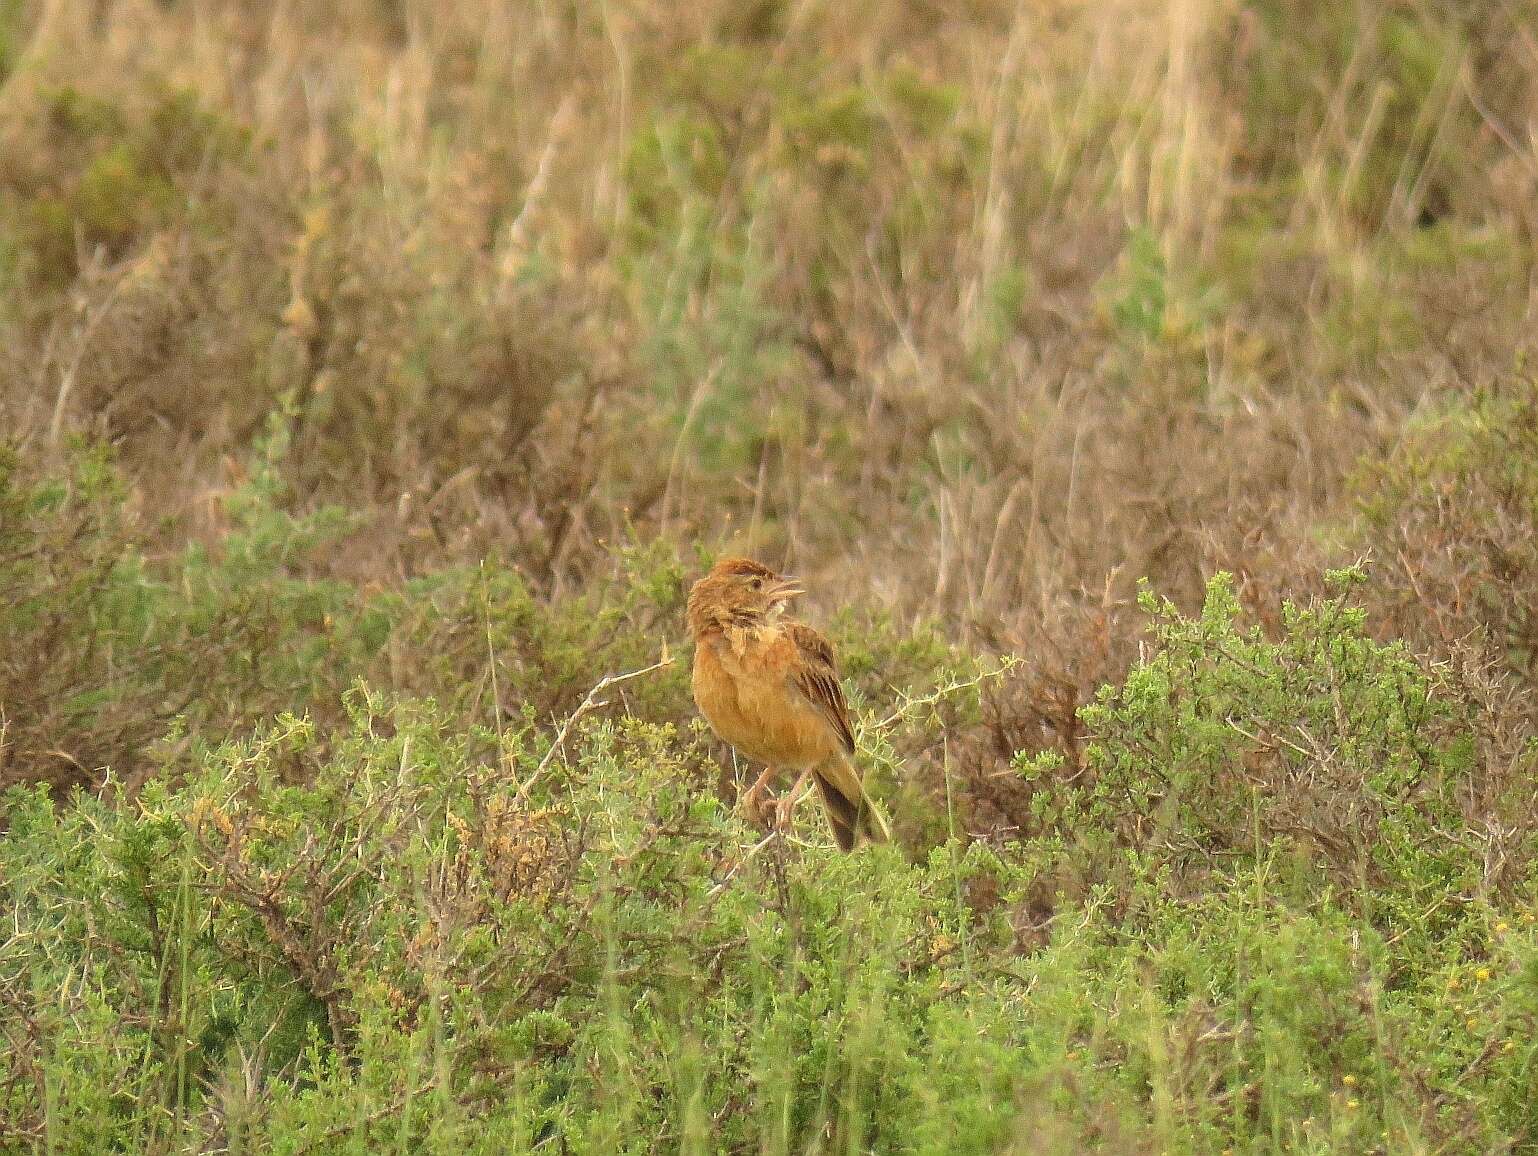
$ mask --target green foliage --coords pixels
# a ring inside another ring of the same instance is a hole
[[[540,600],[529,583],[514,570],[489,563],[478,568],[441,571],[408,584],[403,594],[382,604],[394,623],[390,639],[376,667],[376,677],[403,692],[428,696],[478,722],[494,725],[499,714],[517,720],[546,722],[572,713],[601,676],[643,668],[661,660],[668,639],[678,639],[684,587],[679,561],[667,550],[638,548],[618,553],[613,581],[553,606]],[[655,677],[626,690],[630,710],[649,718],[675,718],[687,700],[685,664],[676,662]]]
[[[636,137],[627,156],[625,172],[631,200],[630,204],[636,245],[653,245],[705,224],[700,216],[720,192],[728,164],[718,132],[708,121],[678,114],[658,121]]]
[[[108,767],[129,778],[149,770],[148,749],[177,715],[214,737],[289,704],[313,702],[323,686],[344,687],[351,671],[382,640],[381,621],[367,606],[348,607],[343,587],[292,573],[316,547],[333,539],[343,523],[334,511],[296,518],[276,510],[271,458],[260,465],[251,481],[228,498],[232,529],[216,551],[193,545],[167,564],[151,565],[136,545],[116,472],[104,452],[79,448],[70,453],[68,473],[41,471],[10,448],[0,458],[0,572],[9,597],[0,615],[8,644],[0,668],[9,734],[0,782],[96,783]],[[282,427],[275,427],[269,452],[281,454]]]
[[[1211,371],[1203,352],[1209,329],[1221,316],[1222,287],[1209,281],[1206,271],[1170,262],[1165,243],[1156,231],[1142,225],[1130,231],[1117,266],[1105,275],[1098,288],[1100,300],[1123,351],[1121,380],[1158,390],[1174,387],[1193,396],[1203,396]]]
[[[563,753],[538,729],[467,729],[443,709],[356,690],[332,739],[294,717],[215,750],[178,788],[150,785],[131,809],[85,798],[64,809],[37,791],[9,797],[0,871],[10,884],[16,930],[0,943],[0,1021],[12,1041],[3,1095],[8,1139],[47,1135],[56,1149],[194,1150],[220,1136],[251,1149],[528,1151],[551,1141],[574,1151],[794,1152],[821,1145],[912,1153],[1073,1151],[1096,1136],[1184,1151],[1316,1141],[1343,1152],[1388,1129],[1408,1144],[1438,1133],[1406,1071],[1490,1109],[1455,1113],[1472,1136],[1520,1126],[1530,1109],[1517,1088],[1532,1054],[1534,929],[1518,915],[1444,950],[1442,968],[1405,971],[1406,943],[1382,936],[1327,897],[1293,907],[1258,860],[1194,901],[1150,892],[1130,923],[1101,899],[1067,912],[1036,952],[1018,954],[1016,906],[1037,877],[1039,857],[950,844],[912,865],[891,849],[762,846],[709,795],[710,767],[670,728],[630,721],[587,725]]]
[[[994,851],[919,832],[923,800],[901,793],[910,838],[933,844],[928,856],[761,842],[715,799],[715,765],[664,718],[686,701],[678,666],[626,685],[627,716],[549,729],[581,700],[595,670],[638,669],[679,612],[683,572],[663,547],[625,551],[609,593],[544,605],[511,570],[445,572],[370,603],[290,572],[346,523],[279,513],[293,414],[277,415],[230,513],[228,540],[177,563],[183,613],[129,542],[111,463],[85,454],[68,480],[5,487],[19,623],[79,614],[111,625],[113,650],[139,646],[138,683],[108,686],[101,702],[120,705],[187,661],[188,639],[218,641],[165,751],[196,735],[196,756],[142,787],[134,804],[19,790],[8,798],[0,862],[16,918],[0,949],[8,1139],[46,1138],[57,1148],[193,1149],[216,1138],[251,1148],[529,1151],[556,1138],[572,1151],[800,1151],[816,1144],[908,1152],[1070,1151],[1098,1136],[1178,1150],[1313,1142],[1346,1152],[1384,1130],[1414,1144],[1453,1128],[1493,1137],[1527,1125],[1523,1084],[1534,1020],[1529,823],[1502,802],[1509,783],[1480,770],[1464,704],[1401,647],[1371,642],[1346,597],[1366,581],[1357,569],[1331,575],[1343,594],[1288,614],[1279,640],[1238,627],[1232,590],[1220,579],[1196,619],[1148,597],[1159,651],[1092,709],[1088,780],[1062,783],[1047,759],[1030,766],[1050,837]],[[898,736],[975,726],[975,674],[938,632],[841,621],[852,686],[905,685]],[[241,719],[232,695],[318,704],[221,745],[209,740]],[[356,686],[330,717],[316,675],[362,669],[438,702]],[[1019,939],[1044,888],[1088,884],[1080,902],[1059,895],[1053,930],[1025,953]],[[878,791],[903,774],[891,731],[860,727]],[[1424,1115],[1418,1087],[1460,1090],[1451,1121]],[[1476,822],[1514,835],[1494,851],[1473,841]],[[259,648],[230,625],[283,631]],[[43,588],[48,573],[104,573]]]
[[[1121,275],[1121,284],[1111,303],[1112,316],[1117,325],[1131,334],[1149,341],[1156,340],[1163,332],[1167,302],[1167,266],[1157,237],[1146,228],[1134,232],[1130,238]]]
[[[27,7],[25,0],[3,0],[0,4],[0,83],[9,76],[24,48]]]
[[[654,368],[654,382],[673,431],[668,477],[676,483],[678,463],[688,462],[715,476],[736,476],[752,469],[765,444],[771,444],[797,420],[792,406],[779,404],[774,385],[784,380],[792,360],[781,317],[767,299],[767,240],[760,221],[734,222],[723,230],[716,223],[714,196],[694,186],[694,175],[675,172],[680,165],[668,162],[680,219],[668,232],[676,233],[669,247],[642,252],[634,265],[648,333],[645,354]],[[711,307],[701,316],[699,308],[701,289],[710,285]],[[671,134],[659,124],[656,138],[665,144]]]
[[[1390,212],[1445,212],[1460,142],[1468,139],[1477,123],[1472,110],[1459,109],[1453,96],[1459,67],[1469,54],[1469,30],[1454,6],[1428,5],[1412,10],[1378,2],[1349,6],[1312,2],[1300,5],[1269,0],[1252,0],[1244,5],[1247,26],[1256,38],[1249,68],[1237,70],[1232,82],[1238,89],[1256,156],[1276,169],[1287,171],[1298,163],[1321,165],[1332,196],[1376,229]],[[1328,86],[1299,83],[1303,76],[1330,77]]]
[[[12,1043],[0,1073],[0,1136],[63,1150],[369,1150],[782,1152],[869,1149],[912,1153],[1076,1151],[1098,1142],[1175,1151],[1296,1147],[1352,1152],[1386,1134],[1394,1151],[1462,1136],[1493,1144],[1532,1125],[1528,1086],[1538,1015],[1531,816],[1523,812],[1525,758],[1498,768],[1452,675],[1364,634],[1361,569],[1332,571],[1333,597],[1286,613],[1277,639],[1241,626],[1230,582],[1217,578],[1199,617],[1145,595],[1157,651],[1083,715],[1092,740],[1078,777],[1047,756],[1024,763],[1044,825],[1040,837],[992,849],[948,837],[955,821],[924,827],[922,798],[899,792],[908,845],[837,854],[805,811],[806,844],[762,839],[718,802],[714,760],[671,723],[686,697],[677,665],[625,684],[622,716],[579,712],[596,670],[639,669],[680,611],[683,571],[664,546],[622,551],[611,590],[546,604],[510,569],[447,571],[370,602],[290,572],[343,526],[335,514],[280,514],[292,415],[277,415],[230,513],[228,541],[177,563],[183,614],[129,543],[111,463],[84,454],[66,482],[11,480],[4,489],[16,623],[80,614],[112,626],[112,648],[139,646],[138,683],[106,687],[109,704],[167,677],[193,637],[218,643],[164,751],[195,750],[124,802],[17,787],[5,800],[0,858],[14,917],[0,947],[0,1029]],[[840,621],[862,741],[878,793],[902,783],[900,745],[927,731],[974,727],[980,671],[936,632]],[[904,683],[894,720],[872,727],[859,688]],[[317,703],[220,743],[257,702]],[[372,670],[328,716],[320,689],[346,670]],[[262,656],[229,622],[282,631]],[[34,566],[107,575],[45,586]]]
[[[1233,870],[1267,870],[1275,888],[1299,905],[1321,893],[1394,937],[1432,945],[1463,917],[1449,897],[1498,896],[1525,880],[1538,848],[1531,836],[1531,802],[1523,785],[1532,771],[1530,755],[1520,752],[1509,767],[1496,766],[1480,745],[1478,712],[1457,683],[1417,660],[1400,644],[1379,644],[1364,632],[1365,615],[1342,594],[1309,607],[1284,606],[1282,635],[1274,640],[1241,625],[1230,578],[1214,578],[1201,616],[1188,619],[1144,590],[1160,651],[1081,713],[1093,737],[1087,758],[1091,782],[1059,786],[1041,761],[1025,768],[1040,786],[1036,807],[1062,836],[1079,841],[1105,877],[1177,888],[1211,888]],[[1482,824],[1508,832],[1498,846],[1455,834]]]

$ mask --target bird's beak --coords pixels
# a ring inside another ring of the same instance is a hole
[[[807,592],[798,579],[788,576],[780,576],[770,587],[768,592],[770,599],[776,602],[783,602]]]

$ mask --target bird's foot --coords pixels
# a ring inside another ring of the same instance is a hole
[[[810,772],[803,772],[796,780],[790,789],[775,802],[774,809],[775,826],[782,834],[788,832],[791,828],[794,812],[803,794]]]
[[[794,815],[795,805],[797,801],[793,793],[788,793],[775,801],[772,808],[774,828],[781,834],[785,834],[790,831]]]
[[[767,786],[774,772],[774,768],[767,768],[739,797],[737,806],[741,813],[751,821],[764,825],[769,821],[769,807],[765,798]]]
[[[770,827],[775,823],[778,812],[777,801],[765,792],[758,792],[757,794],[743,797],[739,804],[739,808],[742,814],[749,822],[761,827]]]
[[[747,820],[755,825],[764,826],[770,822],[774,809],[774,800],[768,797],[765,791],[747,792],[740,796],[737,805],[737,810]]]

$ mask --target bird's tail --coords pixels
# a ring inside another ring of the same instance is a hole
[[[887,822],[878,807],[864,790],[859,771],[841,752],[816,769],[814,776],[835,840],[843,851],[851,851],[860,835],[870,842],[888,842],[891,836]]]

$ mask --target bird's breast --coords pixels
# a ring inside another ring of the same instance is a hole
[[[772,640],[748,639],[745,646],[719,636],[698,641],[691,680],[696,703],[716,734],[748,757],[776,766],[795,769],[811,766],[830,756],[833,746],[826,721],[790,686],[788,672]]]

